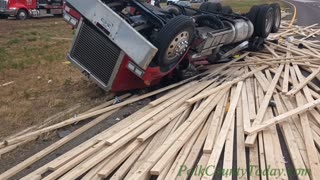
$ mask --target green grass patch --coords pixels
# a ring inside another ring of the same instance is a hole
[[[33,65],[40,65],[60,61],[62,62],[65,61],[65,54],[69,51],[70,47],[71,41],[67,41],[55,40],[50,37],[62,37],[69,38],[73,36],[73,30],[61,19],[49,20],[44,20],[38,21],[30,21],[31,23],[27,23],[23,24],[23,29],[19,23],[15,24],[14,23],[12,27],[8,26],[1,34],[0,39],[0,71],[3,71],[5,69],[21,69],[26,68]],[[17,26],[16,28],[13,26]]]
[[[7,60],[8,56],[5,48],[4,47],[0,47],[0,71],[5,68],[6,60],[7,62],[8,58]]]
[[[283,3],[282,1],[276,0],[224,0],[220,3],[225,6],[230,6],[233,10],[234,12],[241,13],[245,13],[249,11],[252,6],[261,4],[265,4],[278,3],[280,4],[282,8],[287,8],[287,4]]]
[[[265,4],[278,3],[280,4],[282,8],[288,8],[288,5],[285,3],[279,0],[223,0],[219,2],[224,6],[229,6],[232,8],[234,12],[239,13],[245,13],[249,11],[252,6],[261,4]],[[192,2],[191,7],[197,9],[200,7],[201,3],[193,3]],[[166,3],[160,3],[161,7],[163,7],[167,6]]]
[[[12,38],[14,39],[10,39],[7,43],[8,47],[9,46],[20,43],[22,41],[18,38]]]
[[[33,41],[37,41],[37,37],[34,36],[31,36],[26,38],[28,40],[26,41],[32,42]]]

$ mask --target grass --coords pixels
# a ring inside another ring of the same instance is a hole
[[[55,114],[80,103],[81,107],[75,113],[81,112],[102,102],[107,98],[106,93],[104,92],[93,83],[86,80],[78,69],[69,64],[65,63],[66,59],[65,57],[70,48],[71,44],[71,40],[60,40],[52,39],[52,37],[58,37],[69,38],[73,37],[73,30],[60,18],[51,18],[47,19],[33,19],[25,21],[7,20],[1,20],[0,37],[0,85],[14,80],[14,84],[0,88],[0,117],[1,121],[0,132],[0,139],[15,133],[28,127],[41,123],[45,119]]]
[[[276,3],[280,3],[281,7],[284,8],[288,8],[288,5],[285,3],[279,0],[221,0],[220,3],[224,6],[230,6],[233,10],[235,12],[240,13],[244,13],[248,12],[253,5],[266,4]],[[199,8],[201,4],[199,3],[194,3],[190,5],[193,8]],[[161,3],[161,6],[164,7],[166,6],[166,3]]]
[[[44,20],[38,20],[28,21],[27,23],[23,22],[17,25],[15,21],[6,21],[13,26],[8,27],[7,31],[2,31],[3,35],[0,38],[0,43],[1,41],[0,47],[2,47],[0,51],[0,55],[4,55],[5,57],[0,63],[0,71],[11,68],[18,69],[23,69],[35,64],[42,64],[46,61],[61,61],[65,59],[64,57],[70,46],[70,42],[62,41],[50,41],[50,37],[55,37],[59,36],[68,37],[72,37],[72,31],[63,21],[55,19],[55,20],[50,19],[48,22],[44,22]],[[12,28],[16,26],[20,26],[16,28]]]
[[[249,12],[250,8],[255,5],[263,4],[280,3],[280,4],[282,8],[286,8],[287,6],[288,5],[282,2],[283,1],[275,0],[224,0],[220,3],[225,6],[231,6],[234,11],[235,12],[240,13],[244,13]]]
[[[71,107],[78,103],[82,104],[79,112],[100,103],[105,100],[106,94],[95,85],[85,79],[78,69],[64,62],[66,61],[65,57],[71,46],[71,41],[52,39],[52,37],[69,38],[73,36],[74,31],[60,18],[51,18],[47,19],[34,19],[25,21],[5,20],[0,20],[0,85],[12,81],[16,83],[5,87],[0,87],[0,117],[1,121],[0,132],[0,139],[4,137],[24,129],[30,126],[41,123],[46,118]],[[226,0],[221,4],[231,6],[237,12],[245,12],[249,10],[252,5],[258,4],[275,2],[275,0],[269,0],[265,1],[259,0],[238,0],[234,1]]]

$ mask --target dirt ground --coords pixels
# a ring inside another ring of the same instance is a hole
[[[34,19],[25,21],[5,20],[0,20],[0,123],[0,140],[23,130],[31,126],[42,124],[43,120],[64,110],[72,108],[79,103],[79,108],[53,122],[53,124],[98,105],[107,100],[112,98],[115,94],[106,93],[94,84],[83,77],[79,71],[66,61],[65,56],[70,47],[73,34],[73,30],[60,18],[50,18],[48,19]],[[52,153],[17,175],[12,179],[17,179],[33,171],[98,133],[102,131],[116,123],[118,118],[122,119],[132,113],[136,111],[148,103],[150,99],[135,103],[125,107],[82,135]],[[0,157],[0,174],[27,158],[60,139],[55,132],[44,136],[13,151]],[[63,129],[71,132],[89,121],[84,121],[76,125],[70,126]],[[1,87],[2,84],[13,81],[15,83]]]
[[[34,19],[25,21],[7,20],[0,20],[0,85],[13,81],[14,83],[7,86],[0,87],[0,118],[1,122],[0,131],[0,139],[8,136],[34,125],[41,124],[43,120],[55,114],[78,104],[81,106],[71,113],[76,114],[96,105],[113,96],[104,92],[94,84],[86,80],[79,71],[66,61],[65,57],[71,44],[71,40],[63,40],[54,38],[72,38],[73,30],[60,18],[50,18],[48,19]],[[58,121],[64,119],[60,118]]]
[[[38,161],[34,164],[16,175],[11,179],[18,179],[32,172],[47,163],[63,154],[73,148],[97,134],[103,131],[116,123],[121,120],[140,109],[150,102],[150,99],[146,99],[135,103],[131,104],[123,108],[92,128],[60,148],[46,156],[42,159]],[[0,174],[12,167],[16,165],[24,160],[29,157],[43,149],[60,139],[55,133],[45,137],[42,137],[35,141],[27,144],[21,147],[10,153],[1,156],[0,161]],[[66,130],[70,132],[75,130],[88,122],[89,121],[82,121],[76,125],[67,127],[61,130]]]
[[[0,131],[0,140],[34,126],[43,125],[44,120],[68,109],[73,109],[72,111],[53,121],[48,125],[57,123],[98,105],[120,94],[106,93],[93,83],[87,80],[79,71],[66,61],[65,55],[69,50],[72,40],[73,30],[60,18],[51,18],[47,19],[33,19],[25,21],[7,20],[0,20]],[[106,129],[141,108],[149,102],[149,98],[125,107],[97,125],[73,140],[26,169],[11,179],[18,179],[47,163],[69,150],[95,135]],[[35,141],[30,142],[9,153],[5,154],[0,157],[0,174],[50,145],[60,139],[57,134],[62,131],[70,133],[90,121],[86,120],[79,123],[42,136]],[[153,89],[144,89],[146,90],[135,91],[132,93],[139,94]],[[15,82],[6,86],[1,86],[8,82]]]

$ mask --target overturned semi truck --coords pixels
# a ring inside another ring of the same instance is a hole
[[[65,7],[64,19],[77,29],[72,46],[67,58],[82,71],[84,75],[107,91],[122,91],[146,87],[158,84],[166,76],[177,76],[181,78],[186,78],[197,73],[193,65],[200,61],[205,61],[209,63],[215,63],[220,60],[227,60],[237,52],[246,48],[258,49],[271,32],[275,33],[279,30],[281,19],[281,12],[279,4],[265,4],[252,7],[248,14],[235,14],[230,7],[224,7],[219,3],[206,2],[201,4],[199,10],[172,3],[165,8],[161,8],[135,0],[94,0],[90,1],[82,0],[67,0]]]

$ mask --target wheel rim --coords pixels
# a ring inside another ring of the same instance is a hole
[[[271,10],[269,11],[268,12],[266,19],[266,32],[270,32],[272,27],[273,19],[273,15]]]
[[[280,24],[281,19],[281,15],[280,10],[276,10],[275,17],[275,25],[278,27]]]
[[[19,14],[19,18],[21,19],[25,19],[27,15],[26,14],[24,11],[21,11]]]
[[[189,37],[189,32],[185,31],[184,31],[180,33],[173,39],[173,40],[170,44],[166,52],[166,59],[169,60],[169,63],[175,59],[178,56],[182,55],[187,49],[189,42],[188,43]]]

